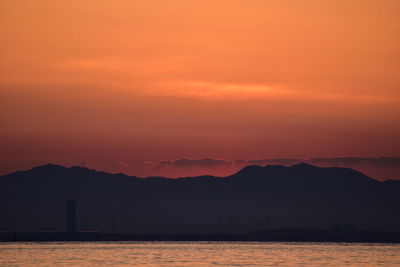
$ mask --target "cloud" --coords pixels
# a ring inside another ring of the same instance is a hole
[[[203,168],[207,168],[224,167],[229,166],[233,163],[231,161],[222,159],[218,159],[206,158],[199,159],[181,158],[183,159],[169,160],[165,161],[161,161],[158,163],[156,163],[156,166],[160,168],[171,166],[178,168],[195,168],[199,167]]]
[[[333,158],[317,158],[308,160],[310,163],[326,165],[339,166],[346,166],[350,167],[360,165],[365,165],[381,167],[400,167],[400,157],[365,157],[367,158],[361,157],[337,157]]]
[[[268,85],[264,84],[259,84],[227,83],[222,83],[206,81],[166,81],[168,82],[161,83],[158,90],[152,93],[163,95],[195,98],[211,100],[242,100],[279,98],[286,97],[296,93],[296,92],[281,85],[273,84]]]
[[[287,166],[296,164],[305,160],[297,159],[291,159],[279,158],[275,158],[273,159],[264,159],[244,160],[235,160],[235,165],[239,166],[244,165],[262,165],[260,166],[269,165],[283,165]]]
[[[121,161],[117,161],[116,165],[117,163],[117,166],[122,167],[128,167],[129,166],[126,162],[119,160]]]
[[[400,157],[333,157],[331,158],[315,158],[307,159],[285,158],[257,159],[253,160],[235,160],[236,165],[249,165],[247,164],[256,165],[283,165],[288,166],[302,162],[306,162],[311,164],[325,166],[351,167],[362,165],[374,166],[385,167],[400,167]]]
[[[271,165],[283,165],[288,166],[300,163],[301,162],[305,162],[316,165],[327,166],[350,167],[360,165],[364,165],[386,167],[400,167],[400,157],[333,157],[331,158],[313,158],[309,159],[289,158],[252,159],[246,160],[241,159],[233,160],[224,159],[204,158],[195,159],[191,158],[184,158],[172,160],[167,160],[156,162],[145,162],[146,166],[151,166],[159,168],[167,167],[186,168],[200,167],[204,168],[227,167],[240,167],[250,165],[258,165],[262,166]]]
[[[330,158],[313,158],[309,159],[291,158],[248,159],[248,160],[243,159],[231,160],[227,159],[205,158],[185,158],[155,162],[144,162],[146,169],[154,174],[175,177],[194,175],[206,174],[224,176],[230,175],[236,172],[245,166],[254,165],[264,166],[269,165],[280,165],[289,166],[303,162],[309,163],[321,167],[342,167],[353,168],[379,180],[390,179],[400,179],[400,157],[334,157]]]

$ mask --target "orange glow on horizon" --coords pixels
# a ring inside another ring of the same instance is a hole
[[[395,0],[261,1],[257,0],[213,1],[178,0],[162,1],[156,0],[136,1],[76,0],[61,2],[46,0],[3,0],[0,4],[0,28],[2,39],[0,46],[0,118],[2,127],[0,145],[3,171],[28,167],[42,162],[69,163],[85,159],[101,166],[105,162],[135,161],[140,162],[189,157],[209,158],[324,157],[349,155],[366,156],[400,156],[400,78],[399,74],[400,50],[400,2]]]

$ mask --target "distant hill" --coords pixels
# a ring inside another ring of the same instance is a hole
[[[64,230],[66,226],[66,200],[76,200],[77,210],[77,230],[98,230],[104,232],[147,233],[241,233],[261,231],[273,229],[294,228],[330,229],[334,225],[352,226],[361,229],[400,231],[400,181],[391,180],[382,182],[377,181],[351,169],[343,168],[321,168],[302,163],[290,167],[278,166],[249,166],[228,177],[203,176],[174,179],[159,177],[144,178],[132,177],[121,174],[110,174],[79,167],[67,168],[55,165],[45,165],[26,171],[20,171],[0,177],[0,231],[51,231]]]

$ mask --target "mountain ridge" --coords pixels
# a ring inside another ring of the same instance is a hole
[[[400,231],[400,184],[395,181],[380,182],[352,169],[331,167],[327,168],[316,167],[308,164],[299,164],[289,167],[277,165],[259,166],[249,166],[227,177],[204,176],[177,178],[153,177],[143,178],[121,174],[111,174],[77,166],[67,168],[59,165],[47,164],[24,171],[15,172],[0,177],[0,230],[20,229],[25,230],[65,229],[65,206],[68,200],[75,200],[77,204],[77,224],[79,229],[94,229],[104,232],[147,233],[208,233],[212,232],[227,233],[239,233],[282,228],[304,228],[329,229],[335,224],[351,224],[363,229]]]
[[[295,169],[296,171],[313,170],[339,170],[351,172],[359,174],[365,177],[378,182],[383,182],[385,181],[380,181],[366,175],[356,170],[350,168],[340,167],[318,167],[308,163],[303,162],[287,167],[283,165],[267,165],[263,166],[257,165],[252,165],[246,166],[241,169],[235,173],[230,175],[224,176],[215,176],[206,174],[198,176],[189,176],[173,178],[168,177],[164,176],[153,176],[141,177],[129,175],[122,173],[111,173],[88,168],[79,166],[75,166],[67,167],[61,165],[55,164],[50,163],[37,166],[30,169],[24,170],[17,170],[17,171],[2,175],[0,177],[4,177],[16,174],[26,173],[38,171],[42,170],[46,171],[55,170],[60,170],[79,171],[95,173],[100,174],[121,176],[133,178],[146,179],[150,179],[157,178],[174,180],[185,179],[189,179],[205,177],[224,178],[230,178],[238,175],[243,173],[248,174],[248,170],[256,170],[264,172],[264,170],[291,170]],[[398,180],[388,179],[387,181],[396,181]]]

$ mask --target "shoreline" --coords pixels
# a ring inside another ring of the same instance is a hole
[[[126,241],[199,241],[222,242],[227,242],[231,241],[236,242],[321,242],[348,243],[400,243],[400,233],[383,231],[363,231],[341,232],[326,230],[304,229],[282,229],[278,230],[273,230],[251,233],[154,233],[137,234],[133,233],[103,233],[94,231],[86,232],[13,232],[0,232],[0,242],[41,242],[96,241],[111,242]]]

